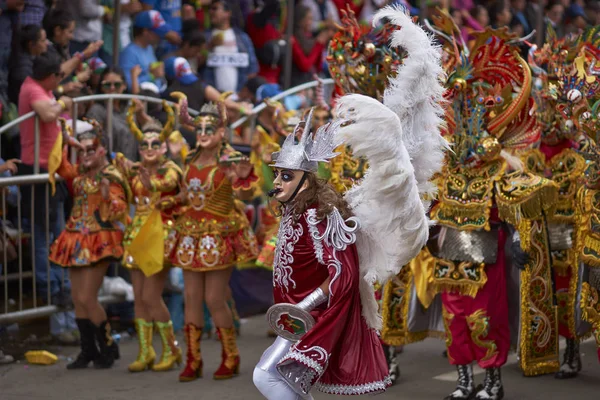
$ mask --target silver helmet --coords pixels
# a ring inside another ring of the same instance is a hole
[[[316,134],[311,133],[311,122],[313,109],[311,109],[305,121],[298,122],[292,133],[287,136],[280,150],[273,153],[272,158],[274,162],[271,166],[278,168],[311,172],[317,172],[319,162],[327,162],[339,154],[333,151],[342,143],[337,134],[338,129],[347,121],[342,119],[337,119],[330,123],[324,125],[317,130]],[[302,133],[298,143],[296,143],[296,137],[301,129]]]

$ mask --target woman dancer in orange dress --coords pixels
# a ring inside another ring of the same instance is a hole
[[[119,261],[123,255],[122,239],[123,233],[121,222],[127,218],[128,204],[130,190],[126,180],[116,167],[109,162],[100,126],[94,120],[93,129],[77,136],[80,143],[79,165],[73,166],[63,157],[58,173],[64,178],[72,181],[73,189],[74,205],[65,229],[52,245],[49,257],[51,262],[69,269],[69,274],[72,284],[72,297],[75,308],[76,320],[81,339],[81,351],[76,360],[67,365],[67,369],[75,369],[86,368],[91,361],[96,368],[110,368],[119,356],[118,346],[112,339],[110,326],[104,309],[98,300],[98,293],[109,265],[110,261]]]

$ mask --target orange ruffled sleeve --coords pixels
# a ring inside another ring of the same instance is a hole
[[[110,221],[123,220],[127,218],[129,208],[127,198],[125,191],[121,185],[115,182],[111,182],[109,189],[109,199],[103,199],[99,207],[100,216],[103,221]]]

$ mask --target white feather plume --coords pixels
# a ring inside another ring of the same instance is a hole
[[[383,283],[400,271],[401,267],[415,257],[427,241],[429,229],[425,209],[420,197],[414,170],[402,138],[402,127],[398,116],[388,108],[376,100],[362,95],[349,95],[341,98],[337,105],[338,116],[355,122],[341,128],[338,133],[352,148],[354,156],[367,158],[369,167],[362,181],[344,194],[346,200],[361,223],[361,228],[357,234],[357,245],[362,279],[360,285],[363,316],[371,328],[380,329],[381,321],[374,295],[373,283],[378,282]]]
[[[387,6],[376,13],[373,22],[374,26],[386,17],[390,23],[402,27],[392,34],[390,47],[401,47],[407,52],[407,56],[397,71],[397,75],[390,79],[383,98],[383,103],[398,115],[403,128],[403,140],[412,162],[422,199],[427,210],[429,209],[430,200],[437,190],[431,182],[432,175],[441,169],[444,161],[444,153],[449,147],[447,141],[439,134],[444,115],[443,101],[445,74],[441,63],[442,49],[436,45],[433,38],[418,25],[412,22],[412,18],[400,7]]]
[[[429,182],[433,175],[441,169],[448,144],[439,132],[444,111],[442,105],[444,88],[442,82],[441,49],[433,45],[433,40],[400,8],[386,7],[375,15],[374,24],[386,17],[391,23],[401,26],[400,30],[394,32],[391,43],[393,47],[402,46],[408,54],[384,93],[383,104],[372,98],[358,94],[345,96],[338,101],[336,115],[353,123],[341,127],[337,134],[352,148],[354,156],[367,158],[369,167],[362,181],[345,194],[346,200],[361,223],[356,242],[360,260],[362,313],[369,326],[375,329],[381,329],[381,320],[374,294],[373,283],[383,284],[419,253],[428,240],[429,232],[429,222],[426,215],[429,205],[427,200],[435,191],[435,187]]]

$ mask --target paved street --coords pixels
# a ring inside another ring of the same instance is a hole
[[[77,352],[75,348],[65,347],[60,361],[52,366],[28,366],[23,363],[0,367],[0,400],[48,399],[65,400],[161,400],[166,399],[189,400],[227,400],[231,399],[258,400],[262,398],[252,384],[252,371],[262,352],[273,340],[266,337],[266,324],[263,317],[254,317],[246,321],[242,328],[242,335],[239,341],[242,358],[241,375],[229,381],[215,381],[210,378],[219,363],[220,344],[214,339],[204,340],[202,346],[205,363],[205,378],[189,383],[177,383],[177,371],[162,373],[147,372],[136,374],[127,373],[126,366],[137,355],[137,343],[131,339],[121,343],[121,358],[111,370],[93,370],[69,371],[65,369],[66,357],[74,357]],[[442,356],[443,341],[429,340],[422,343],[408,346],[400,357],[402,376],[400,382],[376,399],[419,400],[440,400],[453,389],[455,376],[452,368]],[[533,378],[523,378],[516,366],[516,356],[511,356],[509,363],[503,370],[506,398],[511,400],[596,399],[600,398],[600,366],[597,361],[594,344],[589,341],[582,345],[583,361],[583,371],[579,378],[568,381],[558,381],[549,376]],[[332,399],[341,397],[316,394],[315,399]],[[483,372],[476,370],[476,378],[479,383],[483,378]],[[155,349],[160,349],[157,336],[155,338]],[[356,398],[373,398],[365,396]]]

